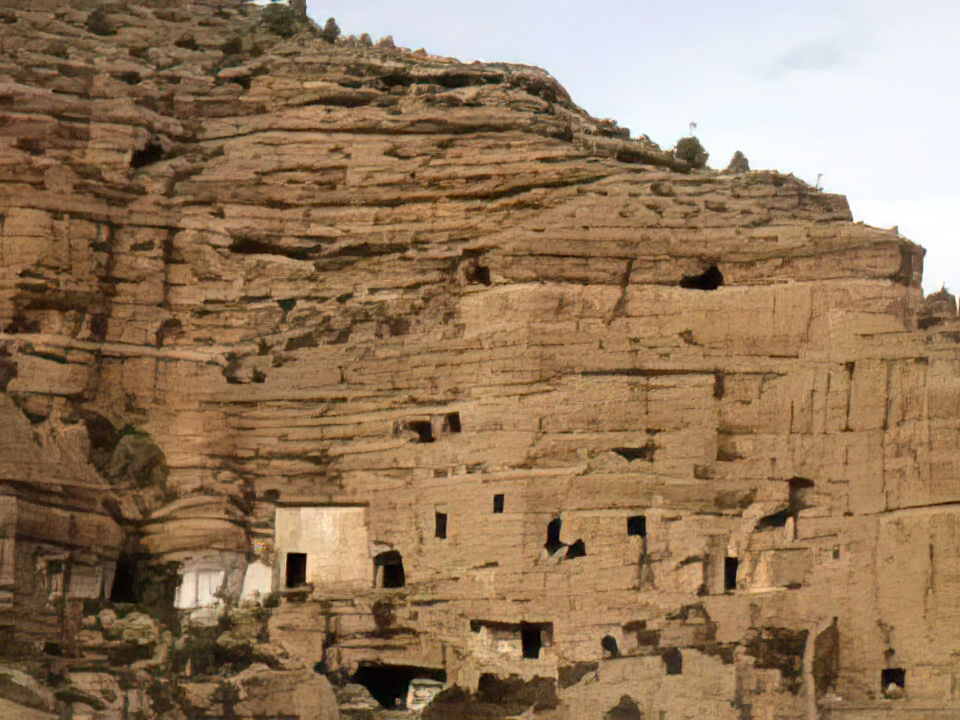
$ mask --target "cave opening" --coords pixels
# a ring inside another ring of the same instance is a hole
[[[726,557],[724,563],[724,588],[725,592],[734,592],[737,588],[737,580],[739,564],[738,558],[734,557]]]
[[[902,668],[886,668],[881,671],[881,688],[884,695],[890,697],[898,687],[901,692],[905,689],[905,683],[906,671]]]
[[[838,627],[838,619],[834,617],[832,623],[816,636],[814,643],[813,674],[816,696],[821,697],[835,688],[839,675],[839,668],[840,639]]]
[[[613,659],[620,657],[619,647],[616,639],[611,635],[605,635],[601,641],[601,647],[606,657]]]
[[[662,658],[666,671],[666,675],[681,675],[683,671],[683,661],[682,654],[679,648],[672,647],[670,648],[665,648],[662,653]]]
[[[110,601],[116,603],[137,603],[136,580],[136,560],[129,556],[121,556],[117,561],[112,585],[110,593]]]
[[[405,573],[401,554],[395,550],[379,553],[374,559],[374,563],[378,586],[386,589],[405,587]]]
[[[134,169],[139,169],[162,160],[164,153],[162,146],[156,143],[148,143],[144,148],[133,152],[130,163],[130,167]]]
[[[461,421],[459,412],[452,412],[447,414],[444,416],[443,427],[443,431],[450,433],[461,433]]]
[[[417,435],[415,442],[422,443],[430,443],[434,442],[433,430],[431,422],[427,420],[412,420],[405,423],[406,428]]]
[[[521,639],[522,657],[526,659],[539,659],[542,646],[542,626],[537,624],[521,623],[520,628]]]
[[[549,555],[553,555],[565,546],[560,539],[562,525],[562,521],[560,517],[555,517],[548,523],[546,540],[544,547]]]
[[[305,585],[307,581],[306,575],[307,561],[307,553],[287,553],[286,558],[286,573],[285,588],[295,588]]]
[[[394,709],[405,706],[405,702],[410,683],[416,679],[425,679],[446,683],[446,671],[423,667],[403,665],[389,665],[364,662],[360,664],[350,681],[365,687],[376,701],[385,709]]]
[[[646,517],[643,515],[636,515],[627,517],[627,535],[641,537],[645,538],[647,536],[646,521]]]
[[[680,287],[690,289],[709,291],[715,290],[724,284],[724,276],[716,265],[712,265],[702,273],[697,275],[684,275],[680,282]]]
[[[467,283],[472,284],[480,284],[487,286],[491,286],[491,276],[489,267],[480,264],[480,261],[476,258],[471,258],[463,265],[463,276]]]
[[[660,447],[650,439],[643,446],[637,447],[616,447],[612,448],[613,452],[630,462],[636,460],[642,460],[653,463],[656,452]]]

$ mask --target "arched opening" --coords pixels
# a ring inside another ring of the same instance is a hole
[[[403,565],[402,557],[399,551],[391,550],[379,554],[374,558],[375,572],[378,587],[385,588],[399,588],[405,586],[405,573]]]
[[[617,641],[612,635],[605,635],[601,641],[601,646],[605,656],[612,659],[619,658],[620,653]]]
[[[351,678],[351,682],[363,685],[381,706],[388,709],[393,709],[405,706],[409,687],[414,679],[423,679],[446,683],[446,674],[443,670],[405,665],[390,665],[371,663],[361,663],[357,670]]]
[[[665,648],[662,653],[662,657],[667,675],[681,675],[683,671],[683,661],[682,654],[679,648]]]

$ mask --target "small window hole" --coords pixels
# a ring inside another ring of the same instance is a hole
[[[627,517],[627,532],[628,536],[647,537],[646,521],[646,517],[643,515],[636,515]]]

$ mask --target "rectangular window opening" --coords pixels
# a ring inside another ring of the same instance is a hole
[[[504,512],[505,502],[505,494],[495,494],[493,500],[493,513],[497,514],[501,514]]]
[[[286,573],[285,588],[295,588],[306,584],[306,577],[307,557],[307,553],[287,553],[286,560]]]
[[[647,533],[646,528],[646,518],[642,515],[636,515],[627,517],[627,532],[628,536],[646,537]]]
[[[542,646],[542,630],[540,626],[530,624],[522,623],[520,629],[521,636],[522,654],[523,658],[530,659],[539,659]]]
[[[683,671],[683,661],[682,654],[679,648],[666,648],[662,655],[667,675],[681,675]]]
[[[905,688],[905,679],[906,671],[902,668],[889,668],[881,670],[881,683],[883,694],[889,697],[893,692],[897,687],[902,692]]]
[[[738,564],[739,566],[738,558],[734,557],[726,557],[724,564],[724,590],[731,593],[737,589]]]
[[[448,517],[446,513],[436,512],[435,515],[435,537],[441,539],[447,538],[447,523]]]
[[[433,430],[431,422],[426,420],[411,420],[406,423],[406,429],[416,434],[416,438],[415,442],[424,443],[430,443],[434,442]]]
[[[444,418],[443,427],[446,432],[453,433],[461,433],[461,421],[459,412],[452,412],[445,415]]]

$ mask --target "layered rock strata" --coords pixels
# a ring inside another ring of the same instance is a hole
[[[846,201],[779,173],[694,170],[673,155],[577,108],[553,78],[537,68],[455,61],[349,39],[323,43],[300,18],[300,33],[283,40],[256,9],[233,0],[123,4],[8,0],[0,19],[0,369],[19,422],[73,432],[88,482],[105,483],[95,514],[124,529],[127,538],[99,551],[129,582],[120,599],[140,603],[144,566],[173,568],[177,593],[160,593],[169,611],[271,596],[269,618],[250,632],[253,657],[295,674],[305,667],[367,684],[383,704],[401,703],[413,677],[459,685],[430,705],[437,718],[507,692],[499,683],[548,683],[552,691],[509,695],[545,717],[596,718],[615,712],[671,717],[922,717],[923,708],[956,709],[958,462],[960,379],[954,315],[921,299],[922,248],[891,232],[853,223]],[[180,646],[157,630],[138,682],[195,668],[172,660]],[[239,708],[234,685],[192,685],[190,691],[214,701],[163,695],[169,706]],[[90,616],[88,640],[105,652],[110,623]],[[0,445],[0,462],[15,466],[25,458],[18,446]],[[145,713],[168,706],[143,695]]]

